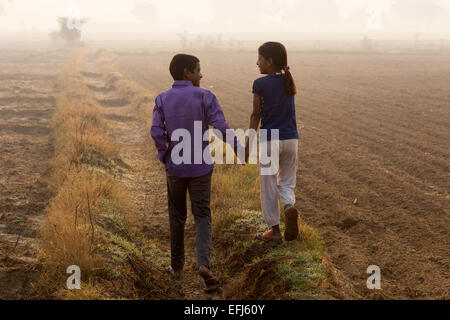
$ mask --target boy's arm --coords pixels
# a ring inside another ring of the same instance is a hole
[[[215,128],[219,130],[222,134],[224,138],[224,142],[226,142],[227,130],[230,129],[227,123],[222,109],[218,102],[218,101],[214,94],[210,93],[206,100],[206,117],[207,125]],[[233,144],[232,146],[235,153],[237,156],[237,151],[239,147],[243,148],[242,147],[238,140],[234,134],[233,140]]]
[[[160,108],[156,102],[153,112],[152,124],[151,128],[150,133],[154,141],[156,147],[158,151],[158,159],[163,163],[165,163],[166,153],[167,155],[169,141],[166,128],[165,126],[165,122],[162,110]]]

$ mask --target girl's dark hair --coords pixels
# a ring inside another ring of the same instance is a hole
[[[184,76],[184,69],[186,69],[191,72],[194,72],[195,68],[196,68],[198,63],[199,63],[199,59],[196,57],[191,55],[183,54],[178,54],[173,57],[173,58],[170,64],[170,68],[169,69],[172,76],[174,80],[183,80]]]
[[[295,83],[291,73],[289,70],[287,60],[287,53],[286,49],[284,45],[278,42],[266,42],[259,47],[258,51],[260,55],[267,59],[272,59],[276,69],[279,71],[284,70],[284,83],[286,94],[289,96],[293,96],[297,94],[297,91]]]

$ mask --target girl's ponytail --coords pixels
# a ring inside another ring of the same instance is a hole
[[[275,66],[279,71],[284,70],[284,75],[283,73],[285,91],[288,96],[293,96],[297,94],[297,91],[295,83],[287,63],[287,53],[286,49],[282,43],[276,42],[267,42],[259,47],[258,51],[260,55],[267,59],[272,59]]]
[[[297,93],[297,89],[289,67],[287,66],[286,66],[283,68],[284,72],[284,85],[286,93],[289,96],[295,96]]]

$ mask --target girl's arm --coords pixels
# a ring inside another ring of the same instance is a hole
[[[263,101],[263,97],[255,93],[253,99],[253,110],[250,119],[249,129],[255,129],[253,130],[257,131],[260,123],[261,117],[261,112]],[[249,156],[249,137],[246,137],[245,159],[247,163],[248,162]]]
[[[253,101],[253,109],[250,120],[249,128],[251,129],[258,130],[259,125],[261,118],[262,101],[263,97],[257,94],[254,94]]]

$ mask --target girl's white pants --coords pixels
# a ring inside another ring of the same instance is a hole
[[[272,166],[271,170],[267,170],[268,165],[264,165],[260,160],[260,191],[262,211],[266,222],[269,228],[280,224],[280,210],[278,200],[278,192],[283,206],[295,204],[295,199],[296,175],[298,167],[298,139],[291,139],[289,140],[283,140],[260,142],[260,151],[267,147],[267,155],[271,158],[272,162],[278,162],[278,166]],[[275,152],[277,154],[271,154]]]

